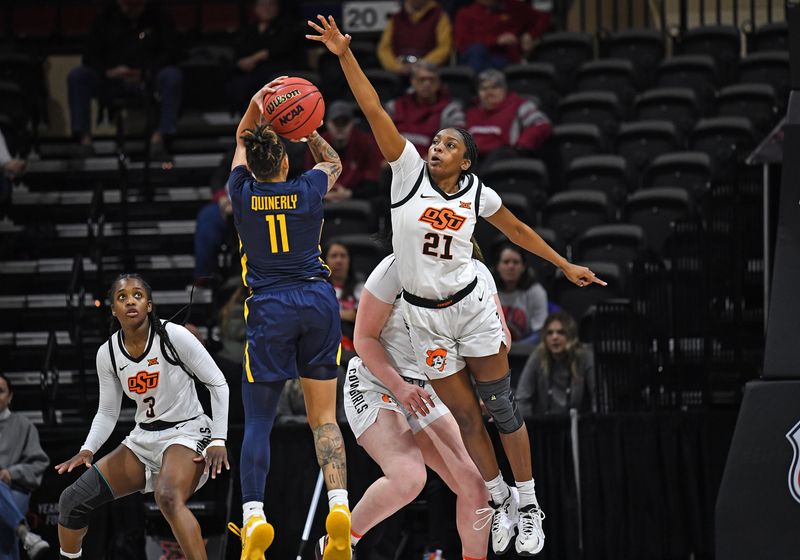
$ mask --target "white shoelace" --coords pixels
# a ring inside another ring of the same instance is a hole
[[[500,516],[495,514],[495,512],[501,512],[507,519],[508,515],[508,509],[511,503],[508,499],[497,508],[489,507],[476,510],[476,515],[484,515],[473,524],[473,529],[477,531],[481,530],[487,526],[491,521],[493,533],[499,528]]]
[[[527,512],[519,511],[519,517],[520,531],[525,537],[529,537],[535,534],[540,538],[544,538],[544,534],[541,525],[541,521],[545,519],[545,513],[539,508],[537,507]]]

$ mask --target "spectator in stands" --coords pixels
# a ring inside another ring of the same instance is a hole
[[[11,384],[7,377],[0,373],[0,560],[18,560],[20,540],[29,558],[43,560],[48,554],[50,546],[40,536],[30,531],[25,518],[31,493],[40,486],[44,472],[50,460],[41,447],[37,430],[27,418],[10,410],[9,406],[14,395]]]
[[[296,20],[283,11],[280,0],[256,0],[253,7],[253,23],[242,29],[234,43],[234,55],[237,74],[226,84],[226,94],[233,111],[244,114],[254,91],[260,88],[272,78],[292,69],[296,70],[305,67],[304,31],[301,20]]]
[[[548,296],[544,288],[536,279],[534,271],[528,266],[524,252],[513,243],[502,245],[494,269],[494,275],[498,289],[498,294],[509,329],[514,343],[533,344],[539,342],[540,332],[548,313]]]
[[[458,10],[455,20],[455,43],[462,63],[471,66],[477,73],[489,68],[503,69],[507,64],[516,63],[531,53],[537,39],[548,29],[550,22],[549,15],[533,8],[530,3],[519,0],[475,0],[472,4]]]
[[[526,363],[520,376],[516,391],[516,401],[524,416],[539,414],[566,414],[573,408],[583,413],[596,411],[595,394],[594,359],[591,350],[579,342],[576,321],[566,312],[557,312],[548,316],[543,327],[543,338]]]
[[[379,176],[382,159],[371,135],[356,126],[352,104],[338,99],[330,105],[326,112],[325,131],[321,135],[340,155],[343,167],[342,172],[333,188],[328,191],[325,200],[335,202],[345,200],[353,197],[366,199],[374,196]],[[313,155],[306,149],[305,154],[305,170],[314,166]]]
[[[194,279],[216,275],[220,270],[219,255],[225,252],[226,245],[231,251],[239,247],[231,240],[235,239],[235,230],[233,224],[233,215],[231,200],[225,188],[215,191],[211,202],[202,207],[198,214],[194,238],[195,262]]]
[[[92,155],[90,102],[93,97],[104,103],[121,94],[132,96],[154,91],[160,101],[160,114],[156,128],[151,137],[151,156],[155,159],[170,159],[165,142],[176,131],[182,93],[182,73],[175,65],[179,56],[175,27],[171,19],[159,9],[159,3],[146,0],[119,0],[109,4],[107,9],[93,24],[88,36],[82,65],[72,70],[68,77],[68,98],[72,132],[80,141],[80,155]]]
[[[538,108],[534,102],[508,90],[504,74],[498,70],[490,69],[482,72],[478,77],[478,104],[466,110],[466,127],[475,140],[479,153],[480,173],[488,168],[492,162],[513,157],[523,157],[532,155],[538,150],[552,133],[552,124],[546,115]]]
[[[405,0],[399,12],[394,14],[384,29],[378,47],[377,54],[382,66],[387,70],[403,75],[408,75],[414,63],[418,61],[424,61],[436,66],[441,66],[448,62],[452,46],[452,26],[449,17],[436,0]]]
[[[1,211],[10,200],[11,192],[11,183],[24,173],[27,163],[25,159],[12,157],[5,139],[5,138],[0,130],[0,168],[2,168],[2,173],[0,173],[0,211]],[[0,212],[0,216],[2,216],[2,212]]]
[[[360,276],[355,272],[348,248],[342,243],[332,242],[323,251],[322,258],[331,270],[328,280],[334,287],[339,304],[342,330],[342,349],[348,351],[354,351],[353,338],[356,314],[364,283]]]
[[[459,102],[452,99],[446,87],[441,84],[437,67],[427,61],[419,61],[411,66],[410,80],[411,84],[411,91],[389,102],[387,110],[401,134],[414,144],[421,156],[427,157],[427,152],[433,137],[439,130],[452,127],[463,127],[465,122],[463,110]]]

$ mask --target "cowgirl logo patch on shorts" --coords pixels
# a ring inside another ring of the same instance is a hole
[[[428,366],[437,369],[439,372],[443,372],[446,365],[447,350],[440,348],[432,350],[427,350],[426,353],[427,354],[426,363]]]

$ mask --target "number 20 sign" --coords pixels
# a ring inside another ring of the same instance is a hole
[[[400,2],[395,0],[389,0],[383,1],[378,0],[374,1],[356,1],[344,2],[342,11],[343,15],[343,28],[345,32],[350,33],[377,31],[382,31],[391,16],[400,10]]]

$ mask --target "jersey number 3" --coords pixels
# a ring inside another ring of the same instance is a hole
[[[423,237],[426,241],[423,246],[422,253],[426,255],[449,260],[453,258],[451,252],[452,236],[448,235],[441,235],[436,233],[430,232]],[[443,240],[441,252],[438,252],[439,245]]]
[[[285,214],[278,214],[276,215],[266,215],[265,218],[268,224],[269,230],[270,249],[272,253],[284,252],[289,252],[289,245]],[[280,235],[280,249],[279,251],[278,238]],[[276,220],[278,225],[276,228]],[[280,232],[278,236],[278,228]]]

